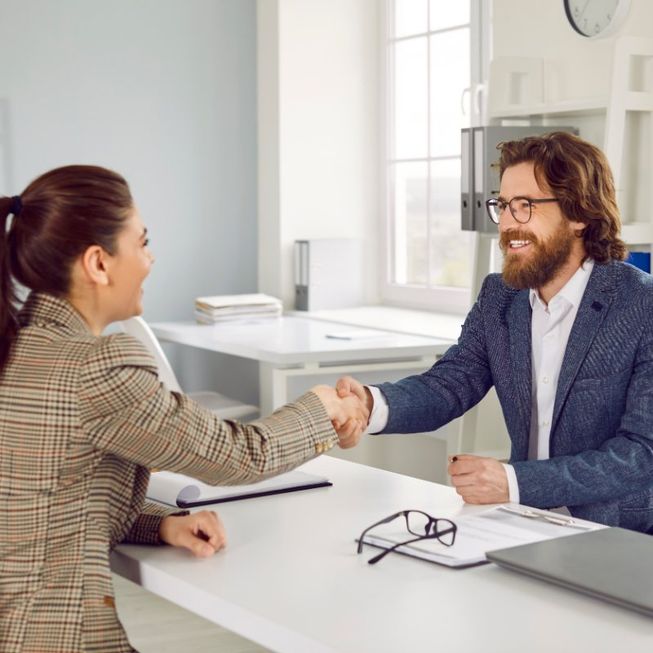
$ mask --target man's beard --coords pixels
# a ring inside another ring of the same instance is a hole
[[[510,230],[501,234],[500,246],[505,258],[502,273],[504,281],[507,285],[515,289],[540,288],[554,279],[557,274],[570,258],[573,243],[574,235],[566,223],[562,222],[556,231],[544,241],[540,241],[531,233],[523,229]],[[509,244],[511,240],[528,240],[534,251],[525,256],[511,252]]]

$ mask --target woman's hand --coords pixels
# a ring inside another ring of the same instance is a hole
[[[167,544],[187,548],[197,557],[209,557],[226,545],[226,534],[222,523],[216,512],[206,510],[183,516],[168,516],[161,521],[159,532],[160,539]]]

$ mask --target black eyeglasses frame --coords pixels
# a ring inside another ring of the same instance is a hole
[[[411,509],[397,512],[373,524],[365,529],[358,538],[357,554],[361,554],[363,549],[365,535],[372,529],[380,525],[388,523],[399,517],[404,516],[408,532],[417,537],[397,543],[368,560],[368,564],[375,564],[389,553],[402,546],[426,539],[436,539],[445,546],[451,546],[454,544],[457,530],[456,524],[449,519],[441,518],[435,518],[421,510]],[[427,521],[424,534],[417,533],[410,528],[409,517],[409,513],[418,513],[426,517]],[[438,522],[445,522],[447,526],[442,530],[438,529]],[[442,539],[444,536],[451,534],[451,542]]]
[[[498,208],[501,202],[504,206],[498,212],[498,216],[508,207],[514,219],[521,224],[526,224],[531,220],[533,207],[539,203],[544,203],[559,202],[558,198],[541,198],[535,199],[524,196],[516,196],[507,201],[507,202],[498,198],[491,198],[485,201],[487,214],[490,220],[495,224],[499,225],[499,217],[495,217],[492,212],[491,207],[494,206]],[[516,200],[522,200],[528,202],[529,208],[529,217],[525,221],[518,218],[512,204]]]

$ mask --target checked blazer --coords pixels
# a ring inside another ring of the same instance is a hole
[[[91,651],[106,653],[133,651],[115,612],[109,562],[110,549],[120,542],[160,544],[158,533],[162,517],[175,512],[144,502],[150,468],[173,470],[215,484],[249,483],[290,469],[328,449],[338,440],[320,400],[311,392],[267,417],[247,425],[221,420],[183,395],[169,391],[159,382],[154,361],[140,343],[124,333],[97,338],[69,302],[46,294],[31,293],[19,316],[20,328],[9,362],[0,379],[0,650],[4,653],[68,653]]]

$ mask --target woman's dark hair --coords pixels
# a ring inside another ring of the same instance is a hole
[[[500,156],[499,165],[501,177],[507,168],[525,162],[533,162],[536,181],[542,187],[544,181],[558,200],[562,213],[568,220],[585,223],[582,235],[587,256],[599,263],[626,259],[627,249],[620,237],[621,220],[616,201],[614,181],[607,159],[599,148],[568,132],[553,132],[543,135],[499,144]]]
[[[129,215],[133,202],[128,185],[122,176],[110,170],[95,166],[73,165],[51,170],[31,182],[18,198],[0,197],[0,328],[0,372],[5,368],[18,327],[17,318],[18,305],[16,283],[34,291],[48,293],[60,297],[68,294],[73,263],[89,246],[99,245],[110,254],[115,254],[117,236]],[[7,218],[13,213],[11,224],[7,231]]]

